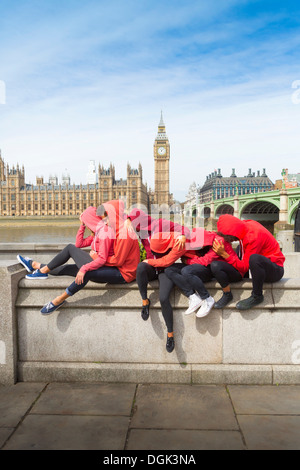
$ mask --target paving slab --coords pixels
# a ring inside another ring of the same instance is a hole
[[[132,418],[131,424],[131,428],[184,429],[211,429],[234,430],[238,429],[237,424],[229,397],[224,387],[192,385],[161,385],[151,384],[149,385],[140,385],[137,391],[135,405],[135,411]]]
[[[245,450],[245,446],[242,439],[241,433],[237,431],[188,430],[166,430],[150,429],[146,430],[142,429],[132,429],[129,434],[127,450],[175,450]]]
[[[291,414],[300,415],[300,385],[291,386],[282,385],[280,386],[268,385],[264,386],[254,385],[249,386],[231,385],[228,388],[236,414],[281,414],[286,415]]]
[[[11,434],[13,433],[14,429],[15,428],[0,428],[0,450],[5,443]]]
[[[2,450],[104,450],[108,449],[115,450],[123,450],[125,444],[128,426],[129,418],[124,416],[88,416],[44,415],[28,415],[21,424]]]
[[[11,386],[0,386],[0,428],[5,427],[15,427],[30,409],[32,405],[42,392],[46,385],[42,383],[18,383]]]
[[[300,450],[300,416],[282,415],[238,415],[238,420],[249,450]]]
[[[63,383],[51,383],[40,398],[31,409],[31,414],[56,414],[93,415],[103,415],[130,416],[131,410],[136,388],[136,384],[125,384],[119,383],[115,384]]]
[[[185,450],[235,450],[245,449],[300,450],[300,385],[240,385],[158,384],[90,382],[44,383],[20,382],[13,386],[0,386],[0,449],[5,450],[141,450],[176,451]]]

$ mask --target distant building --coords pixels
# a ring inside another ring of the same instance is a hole
[[[232,169],[232,173],[230,177],[223,177],[221,173],[221,168],[206,177],[206,181],[199,191],[199,203],[205,203],[213,200],[226,198],[227,197],[232,197],[235,195],[239,195],[255,193],[269,191],[273,189],[274,185],[267,175],[264,168],[262,174],[258,170],[256,175],[250,168],[248,174],[243,177],[238,177],[235,173],[235,169]]]
[[[300,186],[300,173],[294,174],[289,174],[288,169],[283,169],[281,175],[282,173],[282,179],[276,180],[275,183],[275,189],[282,189],[284,186],[286,189],[293,188]]]
[[[89,206],[97,206],[104,202],[114,199],[121,199],[125,201],[127,208],[134,206],[142,206],[150,209],[151,204],[172,204],[173,200],[172,196],[169,192],[169,170],[170,148],[169,141],[165,131],[165,126],[161,115],[156,138],[154,144],[155,187],[154,192],[143,183],[143,171],[140,163],[136,170],[127,164],[127,179],[116,179],[115,172],[115,166],[111,164],[108,169],[99,164],[97,172],[94,160],[88,163],[87,184],[71,184],[70,175],[63,175],[59,185],[57,176],[50,175],[49,182],[45,182],[42,176],[36,177],[36,185],[25,183],[25,170],[18,165],[11,168],[3,161],[0,150],[0,216],[78,216]]]
[[[158,132],[154,142],[154,166],[155,164],[154,173],[154,196],[151,202],[160,206],[163,205],[167,205],[169,206],[173,204],[173,196],[170,194],[169,189],[170,173],[169,169],[170,151],[170,145],[168,137],[166,133],[165,125],[163,119],[162,112],[161,117],[158,128]]]

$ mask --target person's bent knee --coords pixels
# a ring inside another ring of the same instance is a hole
[[[177,273],[177,271],[172,267],[168,267],[164,269],[164,272],[167,277],[168,277],[171,281],[175,273]]]
[[[66,250],[67,249],[70,254],[75,247],[77,249],[75,245],[71,243],[70,243],[66,246]]]
[[[220,266],[218,261],[212,261],[210,265],[210,270],[211,268],[212,273],[218,272],[220,270]]]
[[[255,265],[259,264],[265,257],[263,255],[257,254],[251,254],[249,258],[249,265],[251,270],[251,266],[253,267]]]
[[[190,265],[183,267],[181,273],[184,276],[188,276],[192,274],[191,272],[192,270],[192,266],[194,265]]]
[[[141,262],[140,262],[137,267],[137,274],[143,272],[147,270],[147,263]]]

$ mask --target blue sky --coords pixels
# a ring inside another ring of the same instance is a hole
[[[2,0],[0,7],[0,134],[0,147],[4,160],[10,164],[24,164],[27,182],[35,183],[35,177],[70,174],[72,183],[85,183],[88,163],[92,159],[108,168],[110,161],[116,165],[116,178],[126,178],[127,163],[136,168],[140,161],[144,169],[143,179],[153,188],[154,180],[153,144],[162,109],[171,148],[171,190],[176,198],[183,201],[193,181],[202,186],[207,175],[220,167],[224,176],[229,176],[233,167],[239,176],[265,168],[272,181],[279,178],[283,167],[287,167],[291,173],[299,172],[300,75],[300,6],[296,1],[198,0],[125,0],[85,0]],[[5,84],[5,103],[2,96]]]

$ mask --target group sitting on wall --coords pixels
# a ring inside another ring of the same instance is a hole
[[[18,254],[18,260],[28,271],[26,279],[47,279],[49,274],[56,276],[70,276],[76,278],[63,293],[44,305],[40,312],[47,316],[62,307],[68,297],[72,296],[85,287],[88,282],[119,284],[129,283],[136,280],[142,300],[141,318],[146,321],[150,314],[150,300],[147,294],[148,283],[157,278],[159,283],[159,295],[162,313],[167,329],[166,350],[170,352],[174,351],[173,311],[170,301],[170,293],[176,285],[188,299],[187,315],[195,313],[198,318],[206,317],[213,308],[222,309],[232,300],[231,283],[239,282],[251,273],[253,289],[250,297],[239,301],[236,305],[237,310],[247,310],[263,302],[263,282],[278,282],[283,276],[285,259],[275,238],[264,226],[254,220],[241,220],[231,215],[221,215],[217,224],[217,232],[210,231],[197,227],[190,231],[187,227],[163,218],[153,218],[140,209],[135,208],[126,216],[122,200],[112,200],[97,207],[89,207],[80,215],[80,226],[77,233],[75,244],[69,244],[46,265]],[[204,284],[214,278],[221,285],[223,295],[216,303]],[[237,250],[232,247],[232,242],[238,242]],[[141,260],[141,247],[142,245],[145,259]],[[85,237],[86,228],[91,232]],[[91,251],[82,250],[89,246]],[[67,263],[71,258],[75,263]]]

